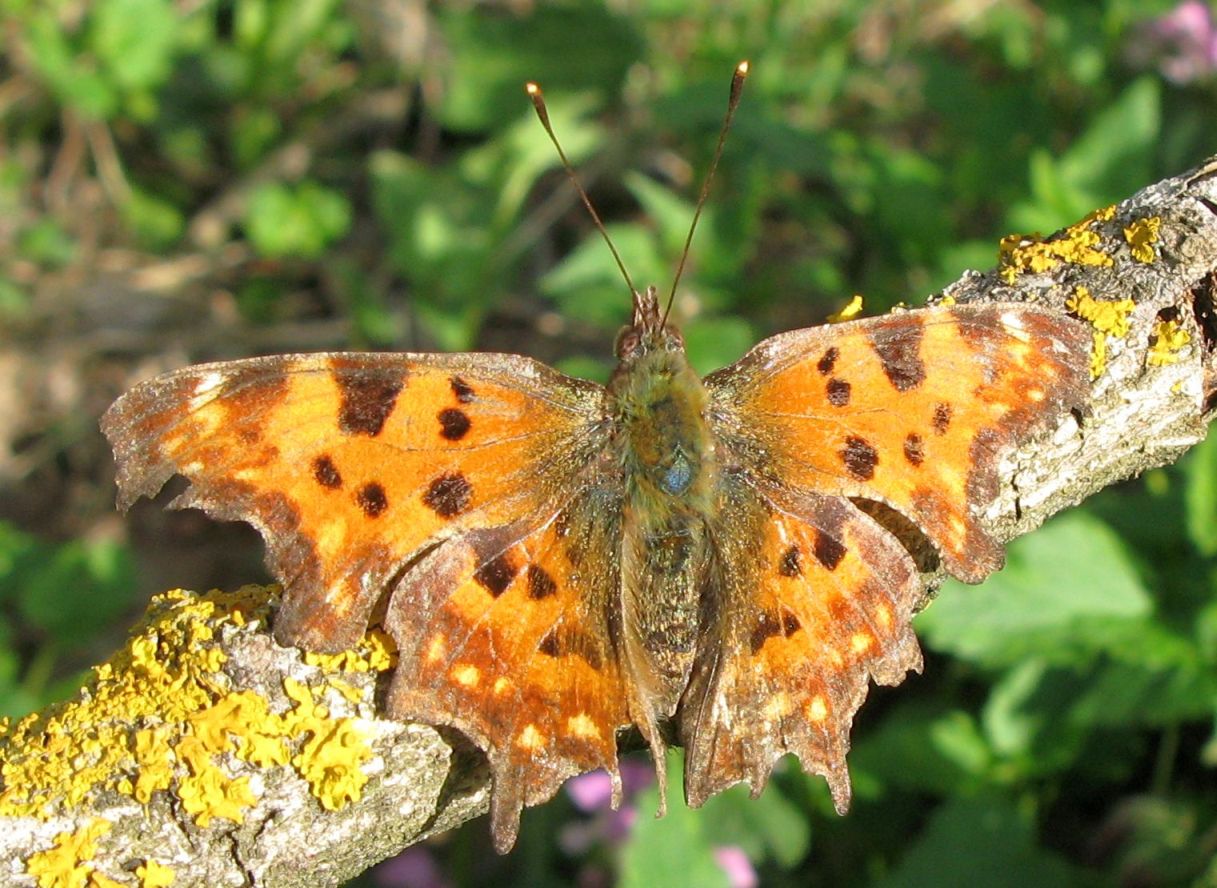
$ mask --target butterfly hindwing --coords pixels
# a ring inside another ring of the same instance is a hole
[[[897,685],[909,670],[921,670],[921,654],[909,624],[921,590],[914,561],[893,537],[845,498],[798,495],[728,479],[723,526],[716,531],[718,564],[707,589],[708,605],[717,618],[700,640],[694,672],[681,711],[682,740],[686,748],[686,797],[693,806],[734,783],[745,781],[759,794],[777,758],[795,752],[806,771],[826,776],[839,811],[847,807],[851,788],[845,762],[852,718],[866,695],[869,679]]]
[[[141,495],[154,495],[173,473],[184,475],[191,485],[174,505],[200,507],[215,517],[250,521],[266,538],[269,567],[286,589],[274,631],[281,641],[323,651],[345,650],[363,634],[370,610],[393,577],[429,543],[466,529],[504,525],[534,513],[558,495],[605,444],[595,425],[602,412],[603,389],[564,376],[527,358],[507,355],[320,354],[261,358],[195,366],[135,386],[106,413],[102,426],[118,457],[119,505],[126,507]]]
[[[385,624],[400,646],[399,660],[388,698],[390,714],[396,717],[455,726],[486,750],[494,777],[492,825],[496,846],[505,851],[515,840],[521,807],[549,799],[568,776],[603,767],[612,775],[617,796],[621,795],[616,756],[616,730],[629,724],[628,693],[618,649],[619,595],[620,497],[595,488],[581,491],[570,503],[535,527],[520,525],[468,531],[447,541],[405,573],[393,595]]]

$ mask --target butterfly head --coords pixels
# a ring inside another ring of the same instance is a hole
[[[615,346],[616,357],[624,365],[632,364],[642,357],[655,352],[683,352],[685,347],[683,336],[674,326],[666,323],[659,305],[656,287],[650,286],[643,292],[634,292],[632,319],[630,324],[622,328],[616,337]]]

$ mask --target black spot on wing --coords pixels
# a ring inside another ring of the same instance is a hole
[[[813,546],[813,554],[818,562],[827,569],[832,571],[840,564],[847,551],[843,543],[834,535],[817,530],[815,542]]]
[[[953,413],[953,409],[949,403],[941,402],[935,405],[934,414],[932,420],[932,426],[936,434],[941,435],[945,434],[949,427]]]
[[[791,545],[783,554],[780,559],[778,569],[781,575],[788,578],[793,578],[802,575],[801,554],[796,545]]]
[[[330,490],[341,488],[343,482],[341,475],[329,454],[323,454],[314,458],[312,465],[313,476],[317,483]]]
[[[919,386],[925,379],[926,371],[920,352],[924,332],[921,320],[912,314],[896,315],[892,325],[881,327],[872,335],[871,345],[879,358],[887,379],[897,391],[906,392]]]
[[[451,389],[458,402],[464,404],[472,402],[476,396],[473,388],[459,376],[454,376],[449,379]]]
[[[538,600],[546,598],[556,593],[557,585],[551,576],[543,568],[531,563],[528,568],[526,577],[528,594],[531,599]]]
[[[758,617],[750,638],[750,647],[753,654],[757,654],[769,638],[779,636],[790,637],[802,627],[796,616],[784,609],[780,615],[763,610]]]
[[[851,392],[851,384],[847,381],[835,378],[829,380],[826,386],[826,392],[827,398],[830,404],[836,407],[842,407],[847,406],[850,400]]]
[[[468,432],[471,426],[471,420],[464,411],[454,408],[445,408],[440,411],[437,417],[440,427],[440,435],[448,441],[456,441],[462,439]]]
[[[376,482],[369,482],[359,489],[356,494],[356,502],[365,514],[372,519],[378,517],[388,508],[388,500],[383,486]]]
[[[870,443],[861,437],[849,436],[846,440],[846,446],[839,454],[849,474],[858,480],[863,481],[870,480],[873,476],[879,460],[877,451]]]
[[[481,564],[474,573],[474,579],[496,598],[504,593],[510,586],[518,571],[518,567],[508,553],[501,553]]]
[[[915,433],[909,433],[906,437],[903,446],[904,456],[909,463],[914,466],[919,466],[923,463],[925,456],[924,443],[921,437]]]
[[[817,368],[820,373],[825,376],[829,375],[833,369],[839,356],[839,349],[833,345],[826,350],[817,363]]]
[[[406,370],[403,365],[398,375],[389,375],[337,357],[332,364],[332,372],[339,389],[341,400],[338,419],[340,430],[349,435],[361,434],[371,437],[378,436],[394,408],[398,397],[405,385]]]
[[[434,479],[423,496],[423,502],[439,516],[445,518],[451,518],[462,512],[468,507],[472,497],[472,489],[467,479],[459,472],[442,475]]]

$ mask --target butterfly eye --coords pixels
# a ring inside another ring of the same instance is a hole
[[[614,349],[616,355],[619,359],[627,357],[637,351],[640,345],[640,337],[638,331],[632,327],[626,327],[621,330],[617,337]]]

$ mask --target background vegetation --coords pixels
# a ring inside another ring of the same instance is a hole
[[[18,715],[74,690],[86,665],[107,655],[153,590],[237,584],[263,577],[253,532],[145,504],[124,521],[112,513],[112,466],[95,422],[110,400],[135,379],[187,362],[280,351],[352,348],[513,350],[601,379],[628,303],[625,288],[561,174],[520,87],[527,78],[544,83],[555,124],[637,281],[669,283],[738,59],[752,58],[752,74],[677,305],[696,364],[706,370],[734,359],[763,334],[818,322],[859,291],[872,311],[921,299],[968,268],[994,265],[997,238],[1013,231],[1052,230],[1217,152],[1217,27],[1203,2],[919,0],[800,2],[794,0],[426,3],[415,0],[0,0],[0,684],[0,714]],[[758,802],[732,791],[696,813],[677,805],[659,822],[644,769],[626,813],[607,814],[593,777],[526,816],[516,853],[495,859],[482,822],[418,848],[364,876],[360,885],[429,886],[506,882],[585,885],[1217,885],[1217,446],[1202,446],[1177,465],[1105,493],[1012,546],[1009,567],[980,588],[948,587],[917,625],[928,653],[925,675],[871,696],[855,730],[853,813],[833,815],[823,783],[785,768]]]

